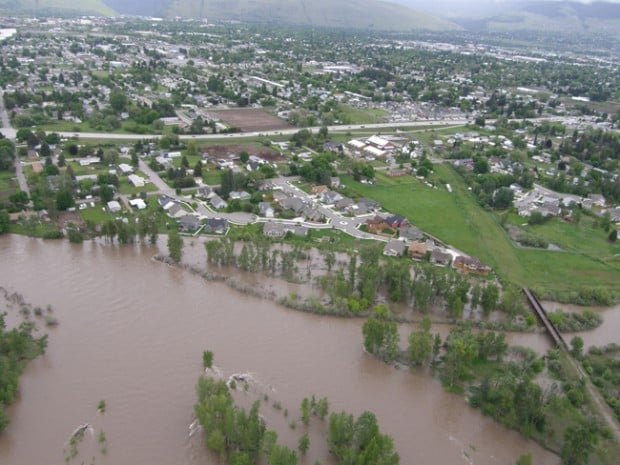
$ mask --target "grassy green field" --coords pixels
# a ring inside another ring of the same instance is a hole
[[[6,172],[0,172],[0,193],[4,194],[8,197],[10,195],[18,191],[16,179],[15,181],[14,177],[15,177],[14,173]]]
[[[478,258],[493,268],[500,278],[517,285],[531,287],[544,294],[568,292],[580,287],[605,287],[616,294],[620,294],[620,271],[616,262],[611,265],[600,258],[609,252],[606,245],[599,242],[593,242],[588,246],[559,252],[518,248],[513,244],[500,224],[496,215],[481,208],[473,196],[467,189],[459,175],[449,165],[435,165],[435,172],[432,178],[437,188],[432,188],[411,177],[391,178],[378,174],[376,185],[366,185],[354,182],[351,177],[343,177],[343,181],[349,189],[359,195],[375,199],[388,211],[404,215],[415,225],[462,251]],[[577,234],[573,240],[575,247],[582,238]],[[445,186],[448,182],[454,191],[450,194]],[[556,234],[563,234],[561,228]]]
[[[113,218],[104,207],[101,206],[101,204],[96,204],[95,207],[85,209],[80,211],[80,215],[84,221],[90,221],[97,224],[101,224]]]
[[[348,106],[349,105],[339,105],[338,110],[340,114],[341,122],[344,124],[367,124],[380,123],[384,122],[388,112],[381,109],[360,109]]]
[[[524,219],[511,215],[509,221],[514,224],[518,225],[525,231],[543,239],[550,243],[558,246],[563,250],[583,254],[614,266],[620,270],[620,243],[611,243],[607,240],[608,234],[601,228],[596,226],[596,219],[585,215],[578,224],[568,223],[558,218],[554,218],[541,225],[523,225]]]

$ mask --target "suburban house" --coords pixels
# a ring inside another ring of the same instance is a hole
[[[452,259],[452,255],[439,249],[440,248],[435,248],[431,253],[430,262],[436,265],[442,266],[446,266],[450,265]]]
[[[200,198],[207,200],[211,198],[215,193],[211,186],[204,185],[200,187],[199,187],[197,191],[197,196]]]
[[[171,217],[176,218],[180,218],[186,215],[188,213],[177,203],[175,201],[171,207],[167,209],[167,214]]]
[[[187,214],[178,219],[179,231],[183,232],[192,233],[196,231],[200,228],[200,220],[197,216]]]
[[[273,208],[269,202],[261,202],[258,204],[259,214],[267,218],[273,218],[275,213]]]
[[[485,275],[490,272],[490,268],[481,263],[478,259],[471,257],[461,255],[456,257],[453,264],[454,267],[462,271],[467,273],[471,273],[481,275]]]
[[[365,224],[368,231],[373,234],[384,234],[386,230],[393,232],[396,230],[390,226],[383,217],[377,215],[372,218],[368,219]]]
[[[271,222],[266,222],[263,229],[263,234],[268,237],[273,238],[282,238],[289,232],[298,236],[305,237],[308,233],[308,228],[300,225],[293,225],[281,223]]]
[[[383,253],[384,255],[389,256],[399,257],[404,255],[406,249],[406,245],[403,241],[396,239],[392,239],[385,245]]]
[[[112,200],[107,203],[108,210],[112,213],[117,213],[121,211],[121,206],[119,202],[115,200]]]
[[[206,222],[202,231],[208,234],[225,234],[229,226],[227,219],[215,218],[209,218]]]
[[[80,166],[84,167],[89,166],[92,164],[96,164],[101,162],[101,158],[99,157],[93,156],[90,156],[82,158],[79,161]]]
[[[604,208],[606,204],[606,202],[604,196],[599,194],[588,194],[587,198],[591,201],[593,206]]]
[[[400,215],[391,215],[387,217],[385,221],[389,225],[391,229],[396,230],[404,226],[409,224],[407,219]]]
[[[217,210],[227,208],[228,205],[227,202],[222,199],[219,195],[215,194],[210,199],[211,206]]]
[[[311,187],[311,194],[316,196],[320,196],[327,192],[329,189],[327,186],[323,185],[315,185]]]
[[[354,203],[353,200],[347,197],[343,197],[343,198],[339,200],[334,203],[334,207],[339,211],[344,211],[353,206]]]
[[[231,191],[229,194],[229,198],[232,200],[248,200],[252,197],[251,196],[248,192],[244,191]]]
[[[421,261],[425,259],[428,251],[429,250],[425,243],[417,241],[410,243],[408,253],[410,258]]]
[[[280,238],[287,234],[283,223],[268,222],[264,224],[263,230],[263,234],[268,237],[273,238]]]
[[[399,237],[404,239],[408,241],[419,241],[423,239],[424,235],[422,231],[414,226],[407,224],[405,224],[398,229]]]
[[[343,196],[337,192],[330,190],[322,194],[321,199],[322,202],[327,205],[332,205],[339,200],[340,200],[344,197]]]
[[[325,218],[323,214],[318,210],[312,207],[309,206],[304,209],[302,213],[304,217],[307,221],[314,222],[323,222]]]
[[[129,174],[128,179],[129,183],[133,185],[135,187],[144,187],[145,185],[145,179],[135,174]]]
[[[145,202],[142,198],[135,198],[137,199],[133,199],[129,200],[129,202],[130,206],[139,210],[143,210],[147,208],[147,206]]]
[[[340,152],[343,150],[343,146],[341,143],[337,143],[330,141],[325,141],[323,145],[323,151],[326,152],[336,152],[334,153]]]
[[[286,210],[290,210],[294,212],[294,214],[298,215],[302,213],[306,205],[300,198],[296,197],[287,197],[280,202],[279,202],[282,209]]]
[[[118,165],[118,173],[122,175],[128,175],[134,172],[134,168],[130,165],[123,163],[122,163]]]

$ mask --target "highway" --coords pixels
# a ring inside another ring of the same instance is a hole
[[[333,132],[343,132],[367,129],[371,130],[384,129],[390,129],[441,126],[451,125],[456,126],[463,126],[469,122],[464,119],[459,120],[449,119],[443,120],[422,120],[394,123],[385,123],[349,125],[338,125],[328,126],[328,131]],[[180,135],[180,140],[212,140],[254,138],[264,136],[291,136],[303,129],[306,129],[314,133],[320,130],[321,126],[315,126],[306,128],[291,128],[267,131],[259,131],[239,133],[217,134]],[[130,134],[108,133],[66,132],[57,132],[62,137],[68,138],[75,137],[84,139],[127,140],[157,139],[163,136],[160,134]]]

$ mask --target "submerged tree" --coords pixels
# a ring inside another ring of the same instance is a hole
[[[170,258],[176,263],[180,262],[182,257],[183,241],[179,233],[176,229],[171,229],[169,233],[167,245]]]

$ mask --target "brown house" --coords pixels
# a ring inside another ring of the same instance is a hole
[[[385,218],[377,215],[372,218],[367,220],[365,224],[369,232],[373,234],[383,234],[385,230],[390,230],[394,232],[397,230],[386,222]]]
[[[415,241],[409,247],[408,253],[410,258],[417,260],[424,260],[428,251],[426,244],[421,242]]]
[[[311,194],[314,195],[321,195],[327,192],[329,189],[327,186],[323,185],[316,185],[311,187]]]
[[[490,272],[490,268],[483,264],[477,259],[472,257],[462,256],[458,256],[454,261],[454,267],[462,271],[467,273],[471,273],[481,275],[486,275]]]

